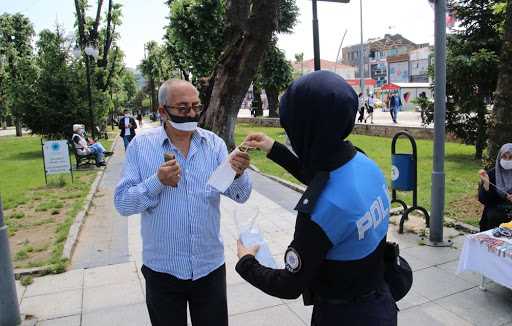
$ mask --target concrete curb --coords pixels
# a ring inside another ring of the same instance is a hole
[[[63,251],[62,258],[70,260],[76,245],[80,231],[88,211],[91,207],[92,201],[106,170],[102,169],[97,172],[97,176],[92,184],[89,192],[85,200],[82,210],[78,212],[73,223],[70,227]],[[52,266],[41,266],[41,267],[22,269],[15,269],[14,274],[16,279],[19,279],[23,276],[31,275],[36,276],[42,276],[48,274]],[[111,146],[110,151],[116,146],[119,139],[117,136]],[[104,160],[108,163],[111,157],[108,157]]]
[[[72,255],[78,241],[79,234],[87,214],[91,206],[93,198],[97,191],[100,183],[104,175],[106,169],[102,169],[101,171],[98,171],[97,175],[94,181],[91,186],[90,190],[87,196],[83,207],[81,211],[76,215],[74,223],[70,227],[67,239],[65,243],[63,251],[62,258],[66,259],[71,260]],[[110,149],[111,152],[116,145],[120,137],[116,137]],[[108,163],[111,157],[107,157],[105,161]]]

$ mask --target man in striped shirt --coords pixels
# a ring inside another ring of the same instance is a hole
[[[202,109],[197,91],[192,84],[179,80],[168,80],[159,89],[159,111],[164,121],[163,127],[153,128],[140,133],[133,139],[127,151],[122,179],[117,186],[114,199],[117,210],[123,215],[141,214],[141,231],[143,242],[143,263],[142,272],[146,280],[146,299],[152,325],[187,325],[187,302],[193,326],[212,325],[228,325],[226,290],[226,276],[223,244],[220,233],[220,192],[206,184],[209,176],[228,156],[227,147],[223,140],[213,133],[197,127],[197,122]],[[249,155],[238,151],[229,157],[230,164],[238,175],[223,195],[241,203],[247,200],[251,191],[251,182],[245,170],[249,165]],[[175,157],[164,163],[164,154],[172,153]]]

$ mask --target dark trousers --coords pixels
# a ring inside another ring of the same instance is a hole
[[[151,322],[153,326],[187,326],[187,302],[189,306],[191,319],[193,326],[205,326],[209,325],[228,326],[228,316],[226,290],[226,272],[225,265],[222,266],[200,279],[194,281],[190,280],[181,280],[171,275],[154,271],[145,266],[141,268],[146,281],[146,302]]]
[[[390,114],[393,122],[396,123],[397,123],[397,109],[396,107],[392,107],[391,109],[390,107]]]
[[[371,326],[397,326],[397,308],[394,300],[386,286],[386,288],[366,298],[356,301],[348,303],[329,303],[325,302],[315,303],[312,316],[311,326],[342,326],[346,325]]]

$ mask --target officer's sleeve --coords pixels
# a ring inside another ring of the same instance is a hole
[[[313,222],[308,214],[303,213],[299,213],[296,224],[294,238],[287,250],[285,256],[286,268],[277,270],[265,267],[259,264],[253,255],[247,255],[241,258],[236,266],[236,270],[246,281],[268,294],[277,297],[285,299],[294,299],[300,296],[309,285],[317,273],[327,253],[332,246],[328,237],[317,223]]]
[[[310,179],[304,172],[302,168],[299,160],[297,156],[292,153],[286,146],[276,141],[275,141],[270,152],[268,153],[267,157],[276,163],[284,168],[297,179],[303,183],[309,186]]]

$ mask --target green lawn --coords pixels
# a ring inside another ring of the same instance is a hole
[[[473,160],[474,152],[474,147],[455,143],[446,143],[445,169],[446,175],[446,215],[476,225],[480,217],[481,208],[476,199],[478,179],[477,172],[481,166],[480,161]],[[426,140],[418,140],[418,204],[430,210],[431,194],[431,182],[433,151],[433,142]],[[357,135],[352,135],[349,139],[357,146],[364,150],[381,168],[390,181],[391,167],[391,138]],[[256,152],[251,155],[252,163],[265,173],[273,175],[296,183],[300,183],[283,169],[267,159],[263,152]],[[236,141],[238,145],[248,133],[257,131],[262,132],[283,143],[285,139],[284,130],[279,128],[249,126],[248,124],[238,124],[236,131]],[[397,152],[407,153],[411,151],[408,140],[402,138],[397,145]],[[411,196],[405,193],[400,195],[410,201]]]
[[[50,265],[62,266],[60,259],[69,228],[82,205],[98,170],[94,168],[74,172],[75,182],[71,183],[70,175],[48,176],[49,185],[45,184],[40,138],[35,136],[25,136],[23,137],[0,137],[0,194],[3,203],[5,220],[9,231],[12,256],[16,267],[20,268]],[[101,140],[105,148],[110,148],[113,140]],[[70,161],[74,168],[74,157]]]

